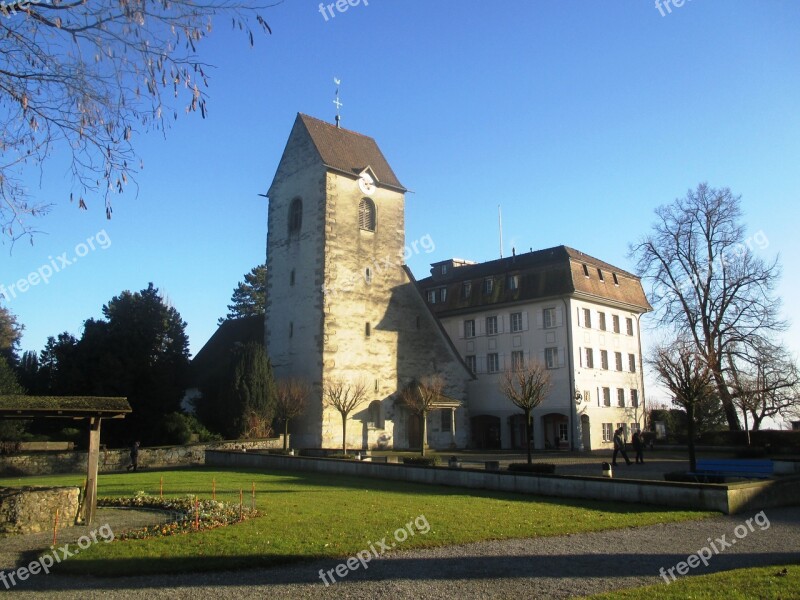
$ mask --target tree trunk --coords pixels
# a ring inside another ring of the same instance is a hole
[[[690,471],[695,473],[696,467],[695,440],[695,425],[694,406],[694,402],[691,402],[686,405],[687,415],[688,446],[690,465]]]
[[[283,449],[284,453],[287,449],[288,429],[289,422],[289,419],[284,419],[284,434],[283,445]]]
[[[343,436],[342,445],[343,453],[346,454],[346,439],[347,419],[347,415],[343,414],[342,415],[342,426]]]
[[[721,373],[718,372],[717,368],[713,368],[712,372],[726,418],[730,431],[741,431],[741,425],[738,418],[738,412],[727,386]]]
[[[427,412],[423,411],[421,415],[421,454],[424,458],[426,454],[427,436]]]
[[[750,432],[748,424],[747,409],[743,410],[744,423],[744,427],[746,432],[747,446],[749,447],[751,444]]]
[[[532,465],[532,455],[531,451],[532,433],[531,413],[530,409],[525,409],[526,440],[527,454],[527,461],[528,465]]]

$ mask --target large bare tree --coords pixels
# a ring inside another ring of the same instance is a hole
[[[14,239],[32,232],[28,218],[46,211],[49,205],[32,198],[24,181],[30,167],[43,171],[44,163],[60,148],[68,152],[73,183],[64,193],[83,210],[87,207],[93,194],[103,199],[107,217],[111,218],[111,194],[122,192],[141,166],[132,142],[137,132],[155,129],[162,132],[180,112],[200,112],[204,118],[207,111],[205,90],[209,79],[209,67],[197,54],[197,46],[212,32],[212,18],[226,16],[254,43],[253,29],[269,32],[269,27],[258,11],[264,6],[227,0],[14,0],[3,2],[0,17],[0,146],[0,226],[4,234]]]
[[[421,430],[421,455],[425,457],[427,446],[427,421],[428,415],[444,397],[445,380],[439,375],[431,375],[414,381],[400,391],[400,403],[404,406],[413,414],[417,415],[420,420]]]
[[[346,454],[347,448],[346,432],[347,430],[347,421],[350,413],[364,403],[367,397],[366,384],[360,380],[354,383],[346,381],[340,378],[331,378],[323,384],[323,398],[325,406],[334,408],[339,412],[342,422],[342,451]]]
[[[276,418],[283,421],[284,427],[283,451],[287,451],[287,444],[290,420],[294,419],[304,414],[307,406],[307,399],[310,392],[310,387],[306,382],[298,379],[286,379],[277,381],[276,392],[276,403],[275,412]]]
[[[531,445],[532,441],[532,424],[531,415],[533,410],[541,404],[551,390],[551,381],[550,374],[544,364],[539,361],[531,359],[504,371],[499,384],[501,392],[516,406],[524,411],[526,430],[527,462],[532,465]]]
[[[687,415],[688,447],[691,471],[696,471],[695,434],[695,410],[697,405],[716,393],[713,383],[713,374],[705,360],[696,350],[692,341],[686,340],[678,340],[670,344],[655,347],[649,360],[659,379],[673,395],[673,403],[685,410]]]
[[[657,220],[651,233],[630,247],[630,254],[637,259],[637,273],[652,284],[651,299],[660,323],[673,329],[677,336],[690,341],[709,369],[724,408],[729,427],[734,431],[740,428],[725,359],[729,352],[753,344],[761,344],[786,328],[786,324],[780,317],[780,303],[773,293],[781,273],[776,259],[770,263],[758,256],[753,246],[755,239],[745,239],[740,196],[734,196],[728,188],[714,189],[703,183],[683,197],[656,209]],[[762,251],[768,242],[761,238],[759,245]]]

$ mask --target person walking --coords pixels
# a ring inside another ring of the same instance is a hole
[[[127,468],[128,471],[137,471],[138,467],[138,459],[140,443],[139,441],[135,441],[131,448],[130,452],[131,464]]]
[[[613,439],[614,448],[612,460],[612,465],[617,466],[616,459],[619,452],[625,460],[627,465],[631,465],[631,461],[629,459],[625,450],[625,443],[623,440],[622,435],[623,429],[620,427],[615,431]]]
[[[643,455],[643,451],[644,445],[641,433],[637,431],[633,433],[632,441],[633,447],[636,453],[635,458],[635,462],[638,464],[644,464]]]

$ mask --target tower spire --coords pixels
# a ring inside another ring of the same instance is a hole
[[[336,86],[335,93],[335,99],[333,103],[336,107],[336,114],[335,119],[336,127],[339,128],[341,118],[340,113],[340,109],[343,105],[339,98],[339,85],[341,84],[341,80],[335,77],[334,78],[334,82]]]

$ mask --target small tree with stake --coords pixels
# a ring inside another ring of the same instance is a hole
[[[346,454],[346,443],[347,419],[351,412],[364,403],[366,396],[366,384],[362,381],[351,383],[339,378],[332,378],[323,385],[323,398],[325,406],[334,408],[340,413],[342,421],[342,451]]]
[[[673,403],[685,409],[687,415],[688,445],[691,472],[696,470],[695,437],[695,408],[698,403],[716,393],[713,384],[713,373],[699,354],[695,352],[689,343],[683,340],[677,340],[673,344],[657,347],[654,351],[650,362],[657,372],[658,377],[673,395]]]
[[[539,406],[551,389],[551,379],[545,365],[538,361],[530,360],[522,364],[504,371],[500,381],[500,390],[510,401],[524,412],[526,426],[527,464],[532,464],[531,446],[532,440],[532,423],[531,416],[533,409]]]
[[[421,456],[425,456],[427,444],[427,417],[431,410],[435,409],[437,403],[443,398],[444,382],[443,378],[437,374],[413,382],[401,391],[400,396],[401,403],[410,411],[419,417],[421,424]]]
[[[284,427],[283,451],[287,451],[287,445],[289,426],[290,420],[299,417],[305,412],[307,405],[307,398],[310,392],[308,384],[304,381],[296,379],[279,380],[277,384],[276,403],[275,409],[277,418],[283,421]]]

